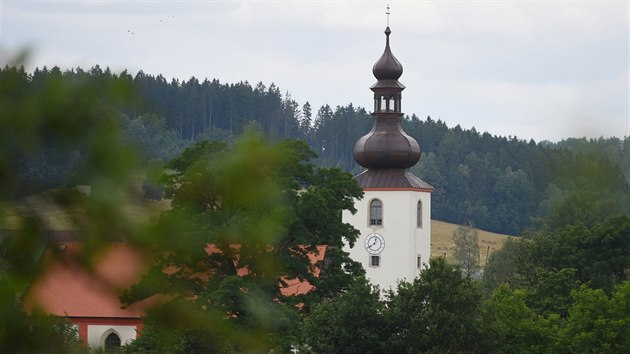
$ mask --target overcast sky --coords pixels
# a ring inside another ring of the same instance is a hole
[[[630,136],[628,74],[629,60],[628,1],[523,1],[390,1],[391,11],[390,21],[392,51],[403,65],[404,73],[400,80],[407,88],[403,93],[403,112],[443,120],[450,126],[460,125],[497,135],[555,141],[569,137]],[[163,74],[167,79],[216,78],[223,82],[275,83],[301,104],[309,100],[315,111],[323,104],[371,107],[372,94],[369,88],[375,81],[370,70],[384,49],[385,7],[389,2],[265,1],[26,1],[0,0],[0,61],[4,65],[22,49],[32,50],[26,68],[59,66],[63,69],[80,67],[87,69],[97,64],[117,72],[126,68],[133,74],[140,70],[152,75]]]

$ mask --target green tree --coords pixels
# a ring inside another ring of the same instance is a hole
[[[573,292],[574,302],[569,311],[569,316],[566,326],[560,333],[560,340],[564,348],[573,353],[600,353],[604,352],[617,353],[624,353],[630,351],[630,281],[625,281],[618,286],[610,299],[601,289],[592,289],[585,286]]]
[[[475,275],[479,268],[479,254],[478,233],[476,229],[470,224],[466,226],[461,226],[456,229],[453,234],[455,248],[454,251],[454,256],[462,270],[466,275],[473,276]]]
[[[147,161],[154,159],[170,160],[179,154],[182,150],[184,145],[182,141],[178,139],[176,131],[167,129],[166,118],[154,114],[143,114],[127,123],[124,128],[125,135],[129,138],[131,144],[134,144],[141,153],[142,160]]]
[[[615,334],[610,341],[612,349],[622,352],[630,352],[630,280],[627,280],[618,285],[610,300],[610,325],[611,329]]]
[[[194,334],[190,340],[202,346],[200,350],[237,351],[263,351],[273,349],[285,352],[297,339],[297,304],[307,299],[312,301],[318,293],[339,292],[346,288],[355,274],[343,272],[354,264],[345,252],[334,253],[321,267],[320,278],[316,277],[308,254],[317,252],[316,245],[327,244],[340,250],[346,242],[353,243],[358,232],[349,225],[341,222],[341,209],[354,210],[353,200],[363,193],[350,176],[336,169],[316,169],[309,161],[315,156],[303,142],[288,140],[274,146],[266,145],[256,133],[249,133],[232,147],[222,143],[203,142],[184,151],[181,156],[169,162],[165,178],[167,195],[172,197],[172,209],[164,213],[154,226],[162,230],[171,230],[174,236],[150,242],[159,263],[127,293],[123,301],[131,302],[156,294],[168,294],[172,299],[166,309],[182,303],[180,315],[186,319],[181,327],[158,309],[153,314],[150,323],[180,333]],[[306,296],[294,296],[283,293],[289,279],[311,282],[317,290]],[[153,336],[146,339],[140,337],[130,350],[142,351],[145,347],[156,347],[159,343],[147,343]],[[226,331],[206,330],[208,321]],[[339,276],[341,272],[344,276],[331,283],[329,275]],[[168,348],[175,348],[178,342],[173,342]],[[357,275],[361,268],[354,266]]]
[[[545,231],[535,235],[531,240],[531,261],[536,267],[551,270],[559,270],[565,268],[572,268],[576,270],[577,279],[582,283],[590,283],[591,287],[601,288],[610,293],[616,285],[627,279],[627,271],[630,267],[630,217],[623,216],[609,218],[590,227],[580,223],[563,227],[555,231]]]
[[[482,310],[482,334],[481,338],[482,352],[491,353],[553,353],[557,352],[555,339],[559,330],[559,319],[558,315],[552,315],[547,318],[541,316],[527,306],[525,299],[526,293],[521,289],[512,290],[506,283],[495,289],[491,298],[484,302]]]
[[[597,191],[576,191],[567,193],[552,204],[549,211],[543,220],[543,227],[551,231],[558,230],[566,226],[580,224],[589,227],[601,222],[610,217],[622,214],[623,209],[619,203],[615,198],[607,198],[603,196]]]
[[[563,318],[567,318],[569,308],[573,302],[571,294],[575,290],[579,288],[580,284],[577,278],[575,269],[571,268],[563,268],[558,270],[538,269],[535,274],[535,280],[531,287],[526,289],[527,294],[526,299],[529,306],[539,314],[544,315],[557,314]]]
[[[507,238],[501,248],[490,255],[487,264],[485,265],[483,275],[481,280],[484,290],[485,296],[489,297],[497,287],[503,284],[508,284],[514,286],[521,286],[523,282],[520,278],[519,269],[519,259],[523,257],[523,253],[525,252],[523,243],[521,239]]]
[[[164,166],[164,162],[160,159],[153,159],[148,162],[146,170],[146,174],[145,179],[142,185],[142,189],[144,194],[144,198],[155,200],[162,200],[164,192],[163,187],[159,182]]]
[[[365,278],[358,278],[347,291],[334,299],[328,299],[314,307],[311,313],[304,319],[303,334],[303,340],[306,351],[316,353],[382,353],[387,347],[385,328],[383,326],[383,303],[380,299],[378,289],[369,284]]]
[[[511,235],[517,235],[523,228],[523,226],[530,224],[531,212],[536,205],[536,199],[537,195],[533,186],[527,174],[521,169],[514,171],[511,167],[507,167],[498,177],[493,191],[494,207],[495,208],[494,217],[501,226],[502,230]]]
[[[307,100],[302,107],[301,113],[301,117],[299,121],[301,131],[305,136],[309,135],[311,131],[312,119],[312,109],[311,105]]]
[[[21,204],[22,194],[49,188],[46,179],[26,179],[23,168],[31,163],[34,156],[46,156],[48,148],[54,147],[62,156],[69,158],[77,156],[71,173],[64,176],[55,186],[71,186],[78,183],[91,185],[92,194],[84,197],[74,190],[60,189],[50,201],[51,205],[68,210],[82,210],[72,219],[76,228],[84,230],[83,248],[74,260],[89,270],[92,262],[103,248],[103,243],[124,234],[132,239],[136,233],[136,223],[125,214],[120,205],[125,203],[135,168],[135,153],[122,136],[119,125],[121,114],[115,108],[127,102],[131,93],[129,85],[108,73],[101,79],[95,77],[83,80],[70,80],[63,76],[58,67],[28,75],[21,67],[7,66],[0,70],[0,180],[0,227],[4,229],[0,238],[0,347],[3,352],[74,352],[77,348],[76,332],[64,320],[38,312],[36,303],[26,312],[25,305],[30,283],[48,270],[41,261],[51,240],[44,236],[47,225],[34,208]]]
[[[449,352],[467,352],[476,350],[479,335],[478,318],[481,294],[477,284],[469,277],[462,277],[460,269],[449,265],[443,258],[434,258],[429,261],[429,267],[422,270],[419,276],[412,283],[404,282],[399,283],[395,293],[390,291],[387,296],[386,309],[384,313],[387,330],[390,336],[388,340],[388,350],[393,353],[412,352],[444,353]]]

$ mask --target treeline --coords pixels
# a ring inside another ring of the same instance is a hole
[[[505,234],[518,235],[535,224],[536,220],[545,215],[551,206],[576,193],[597,194],[595,203],[608,205],[612,212],[629,212],[627,176],[630,176],[630,139],[571,139],[557,143],[526,141],[513,137],[503,137],[455,127],[449,128],[445,122],[428,117],[424,120],[412,114],[403,120],[406,132],[419,141],[423,155],[420,162],[411,170],[436,187],[433,197],[433,218],[461,224],[471,223],[480,228]],[[120,121],[131,142],[139,147],[142,161],[158,160],[167,161],[195,142],[202,140],[218,140],[231,142],[249,126],[257,126],[271,142],[293,137],[304,140],[319,156],[316,162],[319,166],[337,166],[355,174],[361,171],[352,154],[354,142],[371,129],[372,118],[364,108],[351,105],[332,107],[325,105],[317,109],[307,102],[301,105],[275,85],[251,84],[245,81],[234,84],[222,83],[216,79],[167,80],[163,75],[154,76],[140,72],[134,76],[125,71],[119,74],[96,66],[88,71],[77,69],[63,72],[56,68],[37,69],[31,74],[15,68],[4,68],[3,71],[13,70],[21,77],[27,90],[37,90],[48,80],[59,77],[80,81],[95,79],[110,86],[118,83],[130,85],[136,94],[136,99],[114,108],[120,113]],[[49,187],[66,180],[73,164],[81,157],[80,149],[51,147],[47,150],[50,156],[35,156],[22,166],[26,180]]]
[[[567,149],[565,141],[555,144],[521,140],[515,137],[505,137],[493,136],[486,132],[482,134],[473,129],[465,130],[458,126],[449,129],[443,121],[428,118],[423,121],[412,115],[405,123],[405,130],[420,142],[423,153],[421,160],[411,170],[437,187],[433,195],[432,214],[437,219],[462,224],[469,222],[483,229],[519,236],[523,230],[533,227],[536,221],[547,214],[550,208],[575,194],[586,194],[593,197],[589,200],[591,207],[599,203],[608,204],[608,214],[628,213],[628,185],[621,168],[621,160],[630,158],[630,139],[621,140],[613,138],[605,141],[616,141],[616,149]],[[586,142],[587,146],[598,144],[601,140]],[[608,150],[615,150],[613,155],[607,154]]]

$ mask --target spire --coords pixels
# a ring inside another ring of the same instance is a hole
[[[403,68],[401,63],[396,59],[391,50],[389,42],[389,38],[391,31],[389,27],[387,27],[384,32],[386,36],[386,44],[385,49],[382,55],[377,62],[373,65],[373,74],[377,80],[382,81],[388,81],[392,80],[397,82],[399,86],[405,87],[398,83],[397,81],[403,73]]]
[[[397,80],[402,76],[403,68],[390,49],[389,38],[391,31],[389,26],[385,29],[386,41],[385,50],[373,67],[373,73],[378,81],[370,88],[374,93],[374,110],[372,114],[374,123],[371,131],[356,142],[354,148],[354,155],[356,162],[370,170],[381,169],[397,169],[402,170],[414,166],[420,158],[420,148],[416,140],[406,134],[402,128],[401,93],[406,87]],[[389,17],[389,5],[387,13]]]
[[[402,89],[404,89],[404,85],[397,81],[403,73],[403,68],[400,62],[396,58],[391,51],[390,44],[390,38],[391,31],[389,27],[390,6],[388,4],[386,8],[387,25],[385,30],[386,40],[385,50],[379,59],[374,65],[372,70],[373,74],[378,81],[372,87],[372,89],[382,87],[386,87],[390,86]]]

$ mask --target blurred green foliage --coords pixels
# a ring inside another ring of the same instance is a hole
[[[13,230],[1,230],[0,243],[0,346],[4,352],[73,352],[77,340],[63,322],[37,313],[37,307],[29,313],[24,312],[24,302],[31,282],[46,271],[40,261],[49,242],[46,231],[48,226],[39,215],[19,199],[26,193],[46,190],[51,178],[69,187],[78,184],[91,185],[91,193],[85,197],[73,189],[59,190],[51,202],[61,207],[81,210],[72,220],[76,229],[83,231],[82,250],[74,260],[90,270],[105,241],[120,240],[123,236],[131,238],[139,231],[135,221],[128,218],[120,207],[127,200],[132,177],[136,164],[135,154],[120,133],[119,124],[120,116],[114,108],[128,100],[131,94],[131,87],[121,80],[67,80],[56,67],[47,77],[36,81],[19,66],[8,66],[0,71],[0,171],[0,225],[11,225]],[[30,175],[26,169],[36,169],[38,161],[46,161],[47,166],[51,160],[60,163],[58,173],[45,174],[46,178],[25,178]],[[7,223],[10,210],[17,222]]]
[[[47,223],[36,212],[20,204],[23,195],[45,190],[52,186],[61,187],[50,202],[60,207],[78,211],[72,214],[73,229],[80,230],[81,250],[73,261],[91,271],[107,241],[125,241],[154,252],[158,264],[123,298],[128,302],[163,293],[168,301],[149,312],[145,340],[160,338],[149,347],[159,351],[181,347],[183,351],[259,351],[263,348],[285,349],[297,342],[299,313],[310,309],[310,304],[343,291],[362,269],[342,251],[343,244],[355,242],[357,230],[341,221],[341,209],[353,210],[353,200],[363,194],[350,175],[336,168],[326,169],[315,168],[311,161],[316,155],[302,142],[289,140],[273,144],[266,143],[258,133],[251,133],[232,146],[221,143],[203,142],[189,149],[165,166],[164,180],[160,182],[155,178],[159,163],[152,164],[151,181],[155,187],[164,182],[166,196],[172,199],[173,208],[148,225],[133,219],[122,209],[137,192],[137,174],[141,171],[136,147],[122,131],[130,123],[119,109],[135,101],[127,73],[102,75],[96,70],[69,78],[55,68],[44,74],[28,74],[20,67],[8,66],[0,71],[0,103],[3,107],[0,118],[0,222],[14,230],[2,230],[0,262],[0,349],[11,352],[40,351],[70,352],[80,347],[68,326],[51,325],[52,317],[37,315],[37,309],[24,311],[29,285],[46,271],[40,261],[51,240],[46,237]],[[310,282],[316,290],[297,296],[288,296],[281,291],[290,279]],[[322,244],[330,245],[326,263],[312,264],[308,257]],[[89,185],[89,194],[83,195],[72,187],[78,184]],[[138,121],[145,128],[162,129],[144,118]],[[43,341],[15,341],[17,335],[27,338],[35,335]],[[140,340],[129,349],[149,350]],[[8,223],[5,218],[16,212],[18,222]],[[207,244],[212,244],[218,252],[205,252]]]

